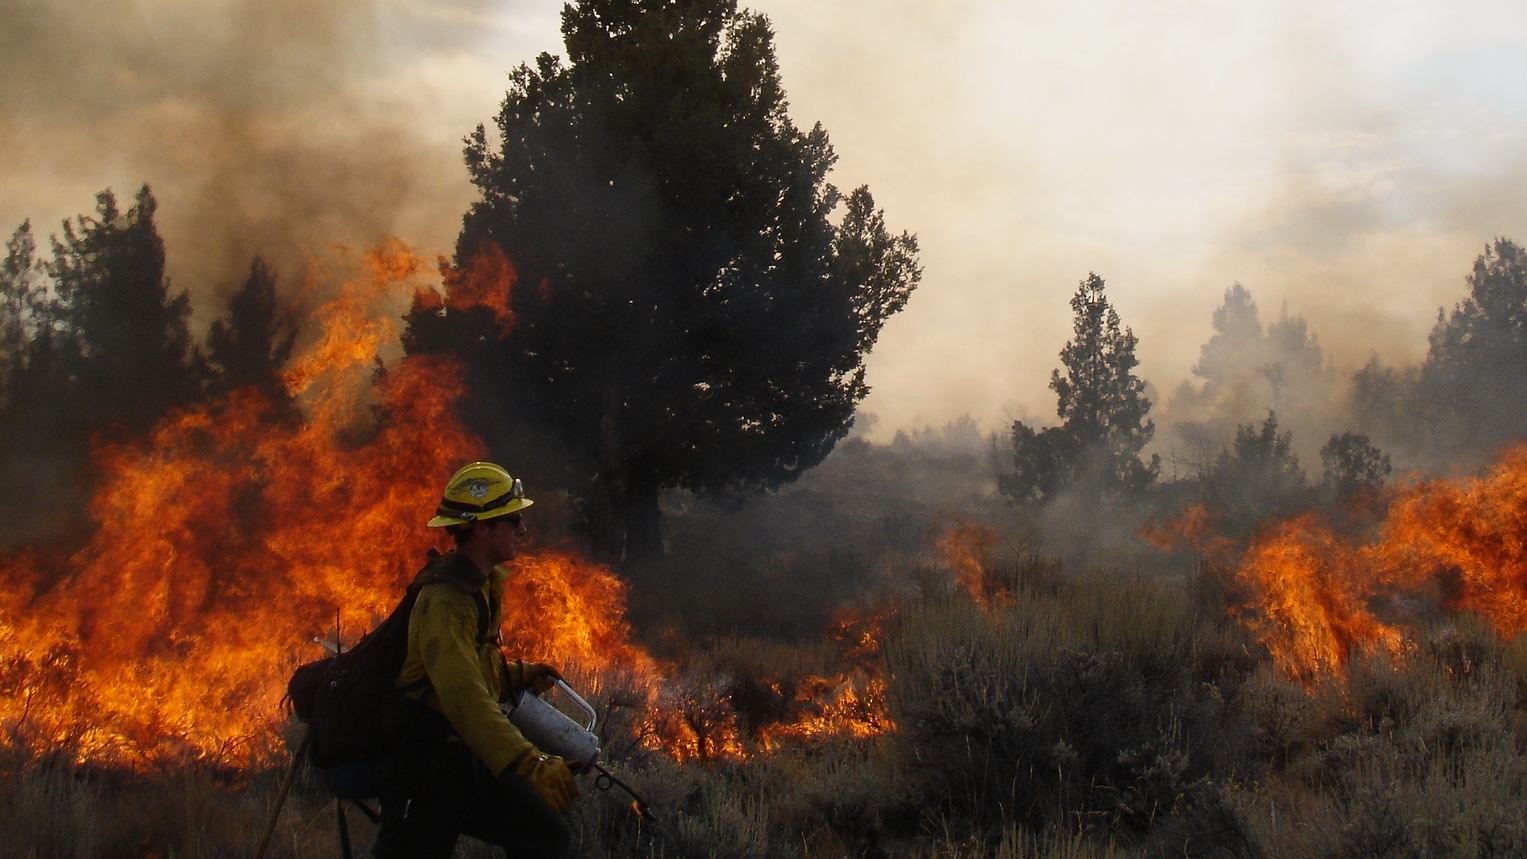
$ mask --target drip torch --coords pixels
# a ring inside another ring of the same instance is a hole
[[[560,756],[575,773],[598,771],[594,785],[603,792],[618,787],[632,798],[632,809],[641,818],[655,825],[660,824],[648,807],[646,801],[627,784],[611,773],[597,761],[600,754],[599,739],[594,730],[598,717],[593,708],[564,681],[558,678],[553,686],[583,713],[583,725],[527,689],[510,705],[504,706],[509,719],[531,743],[544,752]]]

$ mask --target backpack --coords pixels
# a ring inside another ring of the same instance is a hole
[[[484,578],[471,561],[453,553],[441,554],[431,549],[430,560],[411,583],[402,599],[383,621],[351,649],[298,667],[288,681],[287,694],[293,714],[309,727],[308,759],[313,765],[329,771],[334,794],[344,797],[376,796],[379,791],[378,777],[399,745],[412,740],[429,739],[425,734],[444,732],[420,730],[432,711],[410,694],[428,686],[427,679],[405,689],[395,685],[406,657],[409,621],[420,591],[427,584],[444,581],[474,596],[478,609],[478,642],[489,640],[490,610],[481,588]]]

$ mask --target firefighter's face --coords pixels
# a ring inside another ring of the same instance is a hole
[[[527,531],[522,514],[514,513],[485,520],[479,524],[486,530],[482,534],[485,544],[495,564],[503,563],[516,559],[520,543]]]

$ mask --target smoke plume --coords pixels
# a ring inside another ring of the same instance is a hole
[[[44,236],[66,217],[89,210],[94,193],[109,186],[125,197],[147,182],[159,199],[173,282],[215,315],[223,308],[205,302],[236,287],[253,256],[262,255],[287,280],[301,275],[304,259],[336,243],[366,247],[385,234],[402,234],[427,249],[447,249],[471,193],[459,153],[461,136],[490,113],[507,69],[461,68],[458,51],[490,23],[486,0],[423,2],[259,0],[86,0],[76,3],[0,0],[0,67],[7,85],[0,89],[0,156],[9,164],[0,181],[0,217],[7,232],[27,217]],[[455,110],[461,122],[446,129],[421,124],[419,106],[430,102],[437,116]]]

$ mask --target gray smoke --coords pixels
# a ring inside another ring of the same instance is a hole
[[[0,90],[0,157],[8,162],[0,183],[0,217],[7,232],[27,217],[42,235],[56,230],[59,219],[92,210],[94,193],[108,186],[127,198],[144,182],[156,191],[174,286],[190,290],[204,311],[222,312],[207,301],[236,287],[253,255],[261,254],[289,281],[300,276],[306,256],[324,253],[333,242],[364,247],[390,233],[446,251],[471,192],[459,154],[461,136],[492,112],[503,69],[479,70],[461,87],[483,95],[479,103],[463,104],[459,128],[420,127],[417,105],[440,96],[430,70],[485,30],[487,0],[448,0],[430,3],[377,0],[225,0],[221,2],[100,0],[60,3],[43,0],[0,0],[0,71],[6,83]]]

